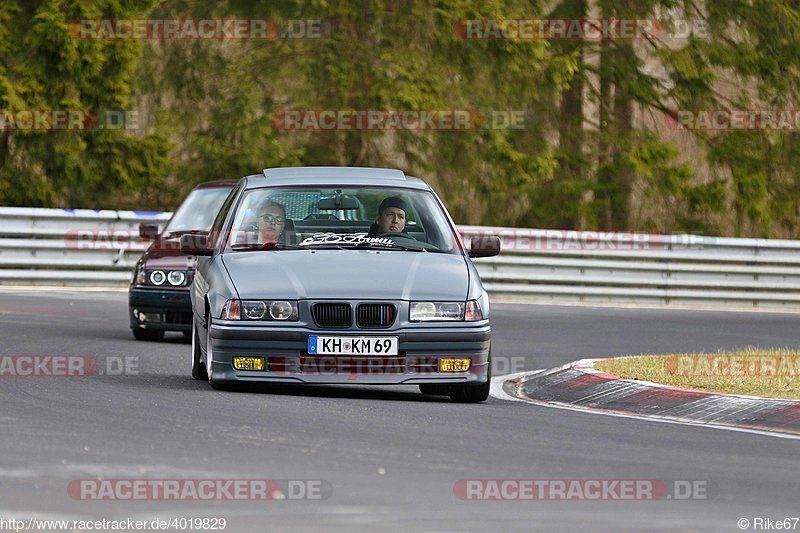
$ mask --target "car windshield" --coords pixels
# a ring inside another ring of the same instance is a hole
[[[226,249],[237,251],[265,249],[274,250],[301,249],[379,249],[403,251],[460,254],[461,250],[457,236],[435,196],[429,191],[400,188],[355,187],[328,189],[300,187],[296,188],[267,188],[252,190],[245,194],[236,211]]]
[[[187,196],[173,216],[164,231],[165,237],[195,230],[209,231],[214,219],[222,204],[232,188],[232,187],[219,187],[195,189]]]

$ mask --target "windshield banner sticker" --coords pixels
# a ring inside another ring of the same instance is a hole
[[[322,244],[335,244],[350,243],[355,244],[366,243],[378,245],[392,246],[395,242],[390,238],[368,237],[366,233],[344,234],[338,234],[330,232],[324,233],[316,233],[300,242],[299,246],[306,246]]]

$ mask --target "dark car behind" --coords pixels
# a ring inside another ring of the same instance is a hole
[[[220,207],[236,182],[232,181],[215,181],[199,185],[190,192],[162,231],[156,226],[148,224],[140,225],[140,237],[153,239],[152,243],[137,263],[129,291],[129,321],[134,337],[139,340],[157,341],[163,339],[165,331],[177,331],[188,335],[191,331],[192,318],[189,291],[194,274],[196,258],[180,253],[180,237],[185,234],[198,231],[208,231]]]

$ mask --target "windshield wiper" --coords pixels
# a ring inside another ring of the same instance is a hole
[[[275,243],[239,243],[231,245],[231,250],[236,251],[266,251],[273,250],[296,249],[301,249],[302,247],[293,244]]]
[[[332,242],[330,243],[314,243],[304,244],[298,247],[304,249],[340,249],[342,250],[347,249],[351,249],[356,247],[355,243],[350,243],[346,242],[342,243],[336,243]]]
[[[429,253],[443,253],[442,251],[435,248],[431,248],[432,245],[416,241],[416,246],[411,246],[395,242],[389,243],[374,243],[367,241],[356,244],[356,248],[361,248],[391,250],[411,251]]]

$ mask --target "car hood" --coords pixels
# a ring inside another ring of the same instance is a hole
[[[179,239],[158,239],[152,243],[143,256],[142,264],[148,269],[193,270],[195,265],[195,258],[181,252]]]
[[[285,250],[279,251],[235,252],[223,254],[223,260],[241,299],[283,298],[288,299],[342,299],[465,300],[468,293],[469,275],[466,262],[462,255],[395,251],[337,250]]]

